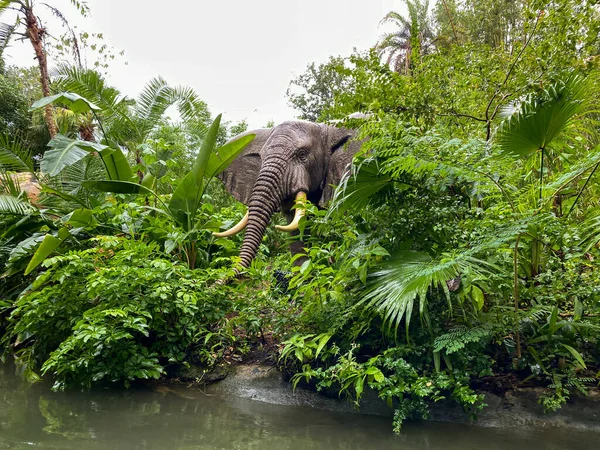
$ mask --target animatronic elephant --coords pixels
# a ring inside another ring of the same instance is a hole
[[[351,130],[327,125],[301,121],[288,121],[270,129],[261,129],[249,132],[256,134],[255,138],[233,163],[219,176],[228,190],[235,198],[248,206],[248,211],[243,219],[229,230],[221,233],[213,233],[218,237],[232,236],[245,228],[246,232],[240,252],[242,267],[248,267],[255,256],[268,224],[275,211],[280,210],[287,216],[289,224],[285,226],[276,226],[281,231],[292,232],[298,228],[299,221],[306,212],[301,206],[307,199],[323,208],[332,199],[334,188],[348,169],[354,155],[361,148],[361,142],[353,140],[344,146],[356,134]],[[295,203],[300,205],[295,209],[291,210]]]

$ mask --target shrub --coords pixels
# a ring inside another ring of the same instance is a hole
[[[18,362],[23,363],[32,377],[39,368],[43,374],[52,374],[56,381],[55,388],[61,389],[69,385],[91,386],[94,382],[105,381],[112,382],[123,381],[127,385],[135,379],[159,378],[169,364],[182,363],[195,352],[194,358],[205,356],[206,362],[211,362],[205,347],[194,347],[200,341],[206,346],[220,342],[221,336],[210,329],[225,317],[224,301],[218,297],[208,298],[199,288],[196,273],[180,263],[174,263],[164,257],[156,243],[148,243],[115,237],[95,238],[96,247],[52,258],[44,263],[48,270],[37,278],[31,289],[19,298],[9,320],[9,330],[4,339],[4,347],[14,341],[25,348],[17,351]]]

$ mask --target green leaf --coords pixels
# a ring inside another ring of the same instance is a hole
[[[19,198],[8,195],[4,195],[0,194],[0,213],[5,214],[17,215],[22,216],[26,216],[37,212],[38,210],[32,205],[28,202]]]
[[[68,229],[64,227],[58,230],[58,238],[50,234],[45,235],[43,241],[34,254],[25,270],[24,274],[27,275],[43,262],[48,256],[54,252],[70,234]]]
[[[320,338],[319,343],[316,349],[315,356],[316,359],[320,353],[332,336],[328,334],[322,334]]]
[[[196,182],[201,183],[203,179],[209,159],[214,149],[220,125],[221,115],[218,115],[213,122],[208,131],[207,135],[202,144],[191,171],[194,175]]]
[[[149,194],[157,197],[155,192],[139,184],[128,181],[108,180],[87,180],[82,183],[83,186],[89,189],[105,192],[128,194]]]
[[[365,284],[367,279],[367,266],[365,263],[359,270],[359,278],[362,283]]]
[[[530,347],[529,345],[528,350],[533,357],[534,359],[540,367],[543,372],[545,373],[547,372],[545,366],[542,361],[537,351],[531,346]]]
[[[120,148],[109,147],[99,152],[105,166],[108,176],[110,180],[127,181],[132,181],[134,177],[132,170],[128,162]]]
[[[550,332],[553,333],[556,329],[556,324],[557,322],[559,309],[555,306],[551,314],[549,325]]]
[[[434,365],[436,373],[439,373],[441,370],[441,355],[439,351],[434,351],[433,354],[434,361]]]
[[[40,165],[41,172],[54,176],[58,175],[64,168],[73,164],[81,160],[91,152],[95,151],[100,152],[108,147],[104,145],[80,140],[73,140],[63,135],[57,134],[47,145],[52,149],[45,152]]]
[[[570,346],[566,344],[562,344],[573,356],[581,366],[583,369],[587,369],[587,367],[584,361],[582,356],[577,350]]]
[[[576,298],[574,304],[574,320],[576,321],[580,320],[583,315],[584,308],[583,304],[580,300]]]
[[[96,219],[91,210],[85,208],[81,208],[73,211],[62,218],[61,221],[66,224],[70,225],[77,228],[83,227],[84,228],[95,228],[98,224]]]
[[[593,96],[588,94],[591,83],[580,75],[571,75],[567,79],[557,82],[540,95],[529,95],[500,126],[496,137],[502,153],[516,157],[527,158],[540,149],[545,148],[560,134],[564,132],[575,120],[579,116],[586,113]]]
[[[384,381],[385,377],[379,368],[378,368],[374,366],[370,366],[365,372],[366,375],[369,375],[373,377],[373,378],[376,382],[380,382]]]
[[[84,207],[88,206],[80,199],[76,197],[66,193],[60,190],[47,185],[42,184],[42,192],[46,193],[50,193],[56,195],[64,200],[80,204]]]
[[[102,109],[88,101],[83,97],[77,94],[68,92],[64,92],[51,96],[45,97],[37,101],[31,106],[30,111],[33,111],[44,107],[53,103],[57,103],[67,107],[72,111],[76,113],[82,113],[92,111],[98,111]]]
[[[483,308],[484,304],[485,298],[483,291],[478,287],[474,285],[471,288],[472,297],[478,311],[479,311]]]
[[[222,146],[210,155],[206,168],[205,175],[207,178],[211,178],[217,175],[227,168],[244,149],[255,137],[255,134],[248,134],[250,135],[243,136]]]
[[[141,183],[142,185],[143,186],[149,189],[152,189],[156,180],[155,176],[148,172],[144,176]]]
[[[193,228],[196,213],[202,197],[204,184],[203,180],[208,162],[210,156],[214,148],[220,124],[221,116],[219,114],[212,124],[202,145],[191,171],[186,175],[173,194],[169,205],[169,209],[174,218],[186,232]]]

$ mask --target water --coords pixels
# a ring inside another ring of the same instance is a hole
[[[451,424],[418,422],[406,424],[402,436],[392,434],[390,420],[380,417],[322,411],[310,408],[271,405],[249,400],[205,395],[201,391],[187,388],[139,388],[127,390],[97,390],[85,393],[72,391],[61,393],[52,392],[46,384],[26,385],[13,376],[11,367],[0,365],[0,449],[45,449],[126,450],[166,449],[183,450],[236,449],[286,450],[299,449],[384,449],[417,450],[425,449],[462,450],[556,449],[565,450],[598,449],[600,434],[550,429],[537,431],[513,429],[501,430]]]

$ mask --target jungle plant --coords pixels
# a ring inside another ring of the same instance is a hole
[[[224,299],[213,295],[209,302],[197,288],[198,277],[183,264],[170,262],[160,251],[157,244],[107,236],[94,239],[95,247],[48,259],[43,263],[47,270],[36,280],[31,289],[20,297],[9,319],[9,329],[2,342],[6,350],[17,339],[17,361],[28,369],[31,379],[40,371],[53,374],[58,390],[74,384],[89,387],[92,383],[121,381],[127,384],[136,379],[159,378],[167,366],[182,363],[202,348],[202,342],[210,345],[217,337],[212,327],[225,318]]]
[[[0,3],[0,14],[8,10],[15,10],[18,14],[16,22],[13,26],[7,26],[3,24],[3,38],[6,42],[10,36],[16,34],[20,35],[24,39],[29,39],[33,47],[39,67],[42,92],[45,98],[50,95],[50,80],[48,72],[48,65],[44,43],[45,38],[47,31],[40,23],[38,17],[34,11],[35,0],[2,0]],[[44,120],[52,139],[58,132],[57,126],[54,117],[52,106],[48,102],[45,106]],[[85,2],[81,2],[77,0],[71,0],[71,4],[84,16],[90,11]],[[46,4],[43,4],[64,21],[64,16],[60,11]],[[25,28],[24,32],[17,31],[19,27]]]
[[[253,133],[235,140],[231,141],[215,150],[216,141],[219,130],[221,116],[219,115],[212,124],[203,142],[192,168],[175,189],[168,204],[164,203],[161,197],[144,183],[140,184],[125,180],[93,181],[84,182],[85,187],[106,192],[149,195],[156,199],[161,206],[153,210],[169,217],[184,231],[177,236],[177,245],[182,247],[188,266],[193,269],[196,265],[197,257],[197,247],[196,242],[203,231],[197,221],[197,216],[202,204],[202,199],[208,185],[213,178],[224,170],[254,137]]]

